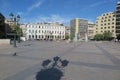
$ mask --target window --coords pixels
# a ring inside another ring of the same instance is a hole
[[[34,32],[37,33],[37,30]]]
[[[103,28],[106,29],[106,27]]]
[[[32,35],[32,38],[34,38],[34,35]]]
[[[106,22],[106,20],[103,21]]]
[[[110,25],[110,23],[107,24]]]
[[[103,27],[100,28],[103,29]]]
[[[32,33],[34,33],[34,30],[32,30]]]
[[[29,39],[31,39],[31,35],[29,35]]]
[[[107,28],[110,29],[110,27]]]
[[[111,27],[114,28],[114,26]]]

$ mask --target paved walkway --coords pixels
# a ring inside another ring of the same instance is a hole
[[[56,56],[60,56],[62,59],[66,59],[70,61],[69,65],[65,68],[65,76],[66,80],[120,80],[120,44],[112,42],[91,42],[83,43],[85,42],[79,43],[74,43],[56,42],[44,42],[35,41],[31,42],[25,42],[18,44],[18,47],[16,48],[11,47],[13,46],[9,46],[2,48],[0,46],[0,80],[36,80],[35,77],[38,71],[40,71],[41,67],[41,62],[46,59],[51,59]],[[12,56],[14,52],[16,52],[18,56]]]

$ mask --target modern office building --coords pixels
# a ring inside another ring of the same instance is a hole
[[[116,9],[116,34],[120,34],[120,0],[117,4]]]
[[[86,39],[87,35],[88,21],[88,20],[77,18],[73,19],[70,21],[70,29],[71,35],[71,39],[78,40],[82,39]]]
[[[40,23],[32,24],[28,23],[30,24],[26,24],[26,38],[27,40],[32,39],[47,40],[56,40],[65,39],[65,26],[61,26],[61,25],[57,23],[58,24],[54,23]]]
[[[95,34],[94,35],[95,28],[95,24],[90,22],[88,22],[88,39],[93,39]]]
[[[117,36],[116,35],[116,21],[115,12],[108,12],[101,15],[102,16],[97,17],[95,29],[95,34],[101,34],[105,32],[105,31],[110,32],[111,32],[113,37]]]

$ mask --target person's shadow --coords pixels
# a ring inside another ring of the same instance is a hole
[[[61,60],[60,57],[57,56],[53,58],[53,61],[48,59],[43,61],[42,65],[43,69],[42,69],[38,72],[36,76],[36,80],[60,80],[62,76],[63,78],[64,74],[63,71],[64,67],[66,67],[68,65],[69,61],[65,60]]]

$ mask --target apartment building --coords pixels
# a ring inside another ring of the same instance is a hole
[[[120,34],[120,0],[117,4],[116,9],[116,34]]]
[[[100,34],[104,33],[106,31],[111,32],[113,37],[117,36],[116,35],[116,21],[115,12],[108,12],[101,15],[102,16],[97,17],[95,29],[95,32],[93,33],[98,34],[99,33]]]
[[[54,23],[38,23],[34,24],[30,23],[28,24],[26,24],[26,31],[25,35],[26,33],[26,38],[27,40],[32,39],[48,40],[56,40],[65,39],[65,26],[61,26],[61,25],[57,23],[58,24]]]
[[[81,39],[85,39],[85,36],[87,32],[88,24],[88,20],[77,18],[73,19],[70,21],[70,27],[71,39],[77,40]]]
[[[94,35],[95,28],[95,24],[90,22],[88,24],[88,39],[93,39],[95,34]]]

